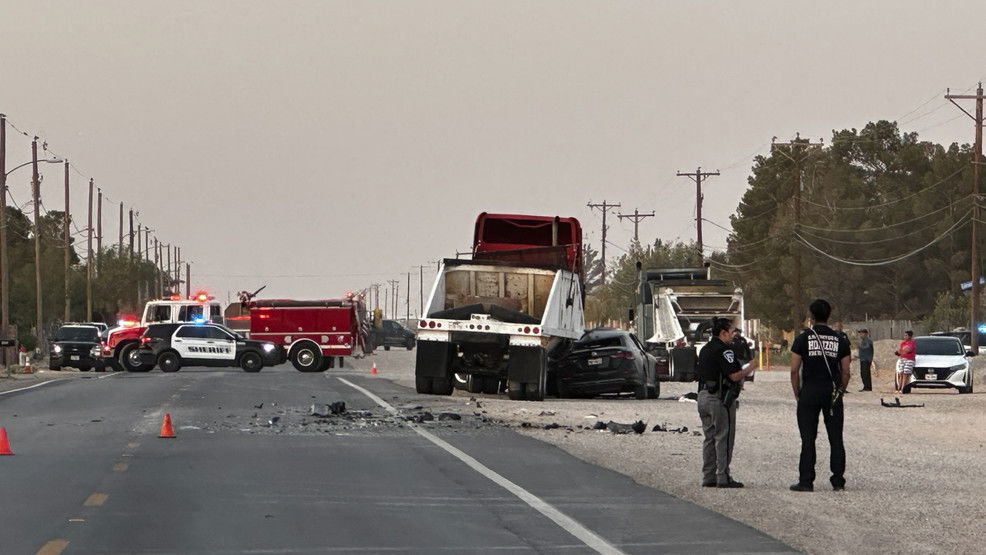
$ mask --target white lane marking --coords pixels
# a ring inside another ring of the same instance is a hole
[[[612,555],[623,554],[623,552],[592,531],[543,500],[484,465],[469,455],[445,441],[408,421],[407,425],[417,433],[455,457],[471,468],[505,489],[551,520],[592,549],[599,553]],[[394,416],[399,416],[399,411],[370,391],[339,376],[340,381],[361,392]]]
[[[71,378],[58,378],[45,381],[39,383],[24,387],[0,392],[0,396],[13,393],[37,388],[54,383],[66,381]],[[95,377],[95,379],[102,379],[112,377],[119,374],[116,373]],[[87,379],[93,379],[92,377]]]

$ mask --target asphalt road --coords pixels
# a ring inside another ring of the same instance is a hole
[[[317,374],[300,374],[287,365],[250,374],[233,369],[186,368],[175,374],[107,374],[105,378],[57,382],[30,390],[0,395],[0,425],[7,428],[14,456],[0,457],[0,548],[4,553],[469,553],[539,552],[543,553],[788,552],[791,548],[742,524],[639,484],[624,476],[583,462],[552,446],[484,422],[470,412],[462,411],[460,420],[436,420],[414,424],[436,400],[354,369]],[[312,406],[344,400],[347,414],[322,418],[309,415]],[[163,414],[171,414],[177,439],[158,439]]]

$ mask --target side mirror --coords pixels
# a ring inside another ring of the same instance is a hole
[[[976,352],[975,354],[974,352],[970,350],[965,352],[965,356],[967,357],[971,357],[976,356]]]
[[[628,321],[632,323],[635,319],[635,310],[633,309],[629,309],[628,312]]]

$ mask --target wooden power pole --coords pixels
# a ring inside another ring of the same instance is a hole
[[[655,217],[655,213],[653,210],[649,213],[639,213],[638,209],[635,209],[633,214],[618,214],[618,218],[622,221],[624,219],[629,219],[633,221],[634,225],[634,241],[639,243],[639,222],[648,217]]]
[[[36,300],[36,335],[39,349],[44,351],[46,346],[43,333],[41,263],[41,252],[39,219],[40,209],[40,180],[37,155],[37,141],[38,137],[34,137],[32,144],[32,190],[34,214],[33,213],[34,229],[35,262]]]
[[[704,196],[702,192],[702,183],[704,178],[712,176],[720,176],[719,170],[712,172],[703,172],[699,166],[695,172],[682,172],[678,171],[676,175],[681,176],[688,177],[694,181],[696,185],[696,213],[697,235],[697,251],[699,264],[704,261],[704,247],[702,231],[702,207]]]
[[[70,228],[70,183],[69,160],[64,160],[64,201],[65,207],[63,217],[64,263],[64,322],[71,322],[70,295],[70,251],[71,247],[69,226]]]
[[[980,81],[975,95],[952,95],[947,89],[945,98],[974,120],[975,126],[975,145],[974,150],[972,191],[973,201],[973,216],[971,222],[970,262],[971,296],[970,318],[971,322],[971,342],[970,346],[973,353],[978,353],[979,343],[980,307],[981,286],[980,282],[981,274],[978,251],[978,222],[980,215],[979,199],[980,189],[980,168],[982,164],[983,142],[983,101],[984,97],[982,84]],[[955,101],[969,99],[975,100],[975,115],[971,114]]]
[[[90,178],[88,193],[88,215],[87,238],[87,264],[86,287],[86,307],[87,322],[92,322],[93,306],[92,281],[93,275],[93,224],[93,201],[94,181]]]
[[[103,231],[102,233],[102,210],[103,198],[101,188],[97,188],[97,206],[96,210],[97,214],[96,221],[96,262],[95,269],[97,276],[99,273],[101,260]]]
[[[822,146],[821,142],[813,143],[808,139],[801,139],[800,134],[796,132],[796,137],[793,141],[782,143],[772,142],[771,149],[792,161],[794,166],[793,179],[793,190],[794,206],[793,231],[798,235],[801,216],[801,198],[803,191],[803,184],[802,173],[803,163],[812,155],[814,150],[818,149]],[[794,259],[794,283],[792,295],[792,329],[800,329],[806,310],[802,283],[801,260],[801,248],[800,237],[792,243]]]
[[[603,284],[606,280],[606,248],[608,227],[606,223],[607,215],[608,211],[612,209],[621,207],[621,203],[610,204],[605,200],[601,203],[592,203],[591,201],[586,205],[591,209],[599,209],[602,213],[602,232],[601,251],[602,276],[601,278]]]

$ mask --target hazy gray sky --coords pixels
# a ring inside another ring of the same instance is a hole
[[[587,201],[621,202],[625,211],[655,209],[659,216],[641,223],[642,238],[693,239],[694,185],[675,170],[720,169],[723,176],[707,180],[705,216],[725,226],[746,186],[752,155],[767,152],[771,137],[830,137],[832,128],[861,127],[870,120],[904,118],[902,128],[939,142],[972,142],[972,122],[941,98],[946,87],[963,91],[985,77],[982,2],[758,2],[448,1],[170,2],[96,1],[35,2],[0,0],[0,109],[19,128],[41,136],[99,184],[110,199],[134,206],[162,241],[179,244],[193,264],[193,285],[224,293],[269,284],[266,294],[281,297],[335,297],[374,282],[402,278],[404,271],[470,247],[473,219],[479,211],[575,215],[598,248],[600,217],[586,208]],[[43,193],[47,207],[61,210],[60,168],[49,165]],[[28,139],[11,136],[7,150],[10,167],[30,157]],[[9,182],[12,196],[22,203],[29,197],[29,172],[19,171]],[[632,236],[632,224],[612,220],[610,241],[624,247]],[[103,233],[114,243],[116,208],[106,206]],[[84,179],[73,173],[75,208],[86,205]],[[723,246],[726,232],[706,224],[706,243]]]

